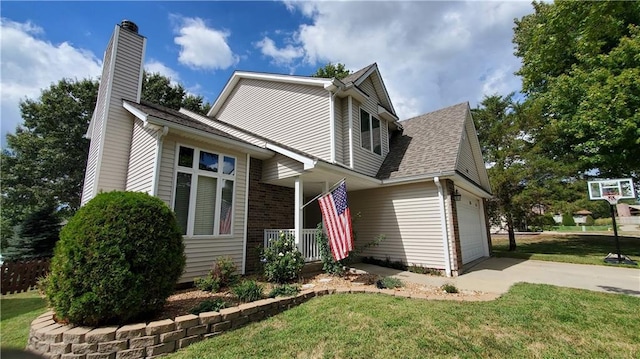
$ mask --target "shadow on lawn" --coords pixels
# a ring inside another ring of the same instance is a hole
[[[616,251],[615,240],[614,236],[598,235],[568,235],[557,238],[541,238],[538,240],[524,239],[520,242],[516,236],[517,247],[515,252],[508,253],[510,257],[515,257],[525,259],[530,258],[531,254],[551,254],[581,256],[605,256]],[[640,256],[640,238],[632,237],[619,236],[620,246],[622,252],[626,255],[636,257]],[[500,256],[500,252],[507,252],[507,245],[500,244],[494,246],[494,251],[497,256]]]
[[[43,299],[39,298],[16,298],[6,297],[4,294],[0,299],[2,310],[0,316],[0,320],[4,321],[29,312],[42,308],[44,305]]]

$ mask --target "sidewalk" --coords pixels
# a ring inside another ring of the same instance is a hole
[[[393,276],[406,281],[431,286],[441,286],[449,282],[462,290],[480,291],[499,294],[505,293],[515,283],[522,282],[546,284],[611,293],[620,293],[640,297],[640,269],[576,264],[506,258],[489,258],[478,263],[461,276],[455,277],[440,277],[420,274],[361,263],[353,264],[354,268],[382,276]]]

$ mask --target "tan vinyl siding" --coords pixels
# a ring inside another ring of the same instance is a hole
[[[133,116],[122,107],[122,100],[125,99],[133,101],[137,101],[140,71],[143,55],[144,39],[138,35],[125,30],[120,30],[120,35],[117,45],[117,55],[115,59],[115,66],[112,84],[108,123],[106,129],[100,168],[98,191],[120,190],[125,189],[129,154],[131,147]]]
[[[275,82],[251,79],[241,79],[219,111],[217,117],[222,121],[227,122],[275,141],[305,152],[330,162],[329,92],[320,87]]]
[[[346,166],[350,166],[350,156],[349,125],[349,101],[350,95],[342,100],[342,110],[341,108],[342,116],[342,126],[341,130],[343,138],[343,153],[344,163]]]
[[[231,236],[192,237],[184,236],[185,248],[187,263],[184,274],[180,280],[181,283],[190,282],[196,277],[205,276],[210,270],[215,259],[221,256],[230,256],[238,268],[242,268],[245,222],[246,182],[247,178],[246,167],[246,154],[241,152],[233,151],[213,145],[213,144],[179,136],[170,132],[163,141],[158,190],[158,197],[173,208],[172,200],[174,183],[174,171],[176,147],[178,143],[183,145],[196,147],[216,153],[236,157],[236,176],[234,184],[234,198],[233,227]]]
[[[481,184],[477,166],[476,163],[467,131],[465,130],[463,133],[463,137],[461,140],[461,145],[458,154],[457,164],[456,167],[458,171],[471,180],[478,184]]]
[[[344,160],[343,147],[344,140],[343,135],[342,128],[343,124],[342,111],[342,104],[343,100],[335,96],[334,101],[334,125],[335,147],[335,159],[337,163],[345,164]]]
[[[155,174],[155,162],[157,158],[157,146],[156,131],[143,127],[143,122],[137,118],[134,123],[133,135],[128,169],[127,174],[127,180],[126,191],[133,191],[144,192],[149,194],[153,193],[153,178]]]
[[[192,113],[184,113],[194,119],[207,125],[222,131],[252,144],[260,147],[264,147],[265,140],[259,138],[238,130],[232,127],[222,123],[218,121],[215,121],[208,117],[198,114]]]
[[[277,155],[269,159],[263,161],[263,166],[262,181],[267,183],[276,181],[280,179],[301,175],[304,170],[303,164],[288,157],[278,154]]]
[[[409,264],[415,264],[433,268],[443,269],[445,265],[442,241],[442,227],[440,219],[439,204],[436,186],[432,183],[418,183],[406,185],[386,187],[377,189],[349,192],[348,199],[352,214],[360,213],[361,217],[354,223],[354,229],[357,233],[359,246],[371,241],[381,234],[386,237],[378,246],[367,249],[362,255],[384,259],[388,257],[392,260],[400,260]]]
[[[366,149],[361,146],[360,125],[360,110],[361,108],[379,119],[377,115],[377,103],[373,102],[378,100],[370,98],[367,102],[363,104],[353,100],[352,112],[353,120],[353,139],[354,169],[359,172],[372,176],[376,175],[388,151],[388,146],[383,145],[383,152],[381,156],[371,151]],[[382,142],[386,138],[387,126],[385,120],[380,120],[381,124],[381,132],[385,133],[382,137]]]

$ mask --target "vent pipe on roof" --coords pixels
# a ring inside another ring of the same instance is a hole
[[[123,29],[126,29],[135,33],[138,33],[138,27],[134,22],[125,19],[124,21],[123,19],[120,25]]]

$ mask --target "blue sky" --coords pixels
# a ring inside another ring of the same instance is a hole
[[[145,66],[148,70],[161,73],[182,84],[189,91],[213,102],[234,70],[244,70],[309,75],[326,62],[341,62],[354,71],[373,62],[377,62],[393,103],[401,119],[407,118],[467,100],[474,108],[484,95],[503,94],[520,90],[520,79],[513,74],[519,67],[519,60],[513,56],[512,34],[513,20],[533,11],[529,1],[379,2],[152,2],[1,2],[0,6],[2,25],[0,32],[0,89],[2,97],[2,143],[7,132],[12,132],[21,121],[18,106],[20,99],[38,97],[41,89],[62,78],[98,78],[101,72],[102,56],[115,25],[125,18],[134,21],[147,39]]]

